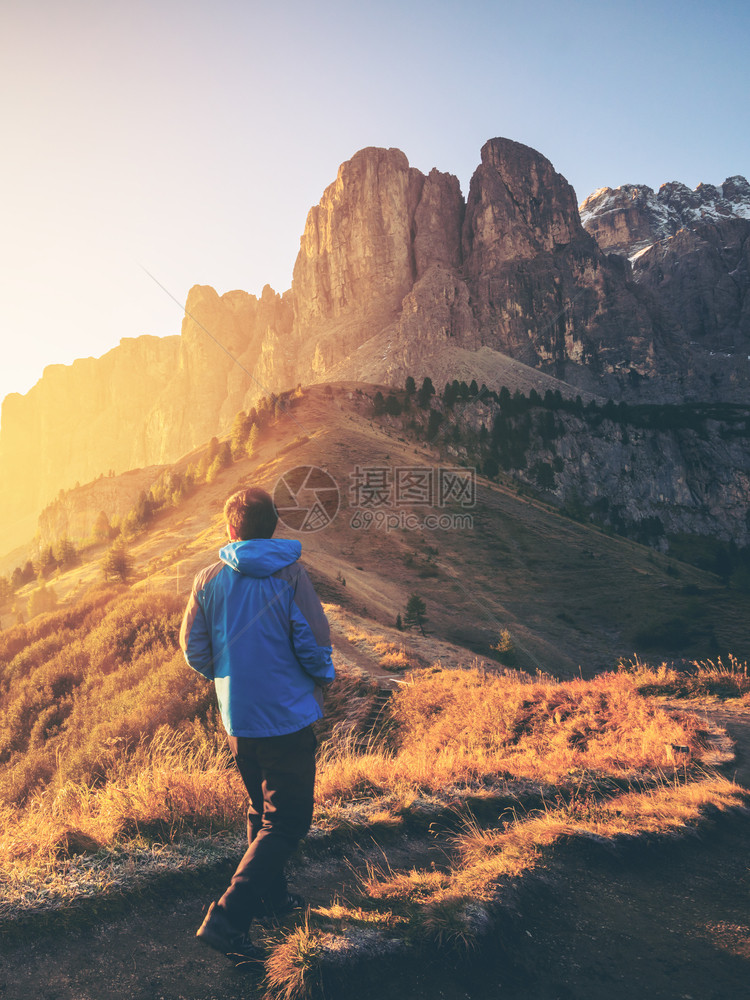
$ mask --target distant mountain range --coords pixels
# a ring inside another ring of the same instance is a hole
[[[486,142],[466,200],[455,177],[435,170],[424,176],[396,149],[365,148],[343,165],[307,218],[290,290],[280,296],[267,286],[259,298],[238,290],[220,296],[211,288],[197,285],[189,293],[181,337],[127,339],[100,359],[52,367],[26,396],[9,395],[3,403],[0,460],[1,550],[31,535],[37,512],[63,488],[95,479],[100,474],[171,462],[228,428],[235,414],[262,397],[301,384],[345,379],[402,386],[406,376],[431,377],[436,384],[473,378],[491,388],[558,390],[565,396],[630,402],[750,402],[750,186],[743,177],[731,177],[720,187],[667,184],[656,194],[648,187],[601,188],[578,208],[573,189],[542,154],[505,138]]]
[[[590,195],[580,206],[581,223],[595,238],[602,249],[623,254],[634,260],[646,249],[657,242],[665,242],[683,229],[694,229],[740,219],[750,220],[750,184],[743,176],[734,176],[727,179],[720,188],[702,183],[693,191],[683,184],[673,182],[664,184],[657,193],[647,186],[625,185],[616,189],[604,187]]]

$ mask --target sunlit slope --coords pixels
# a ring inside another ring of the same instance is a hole
[[[505,486],[477,477],[476,506],[433,508],[432,513],[471,515],[473,526],[448,529],[404,528],[393,530],[352,526],[356,514],[362,515],[352,477],[367,470],[454,467],[455,460],[421,444],[395,438],[369,419],[370,405],[353,384],[341,384],[329,396],[327,387],[311,388],[291,411],[263,431],[255,456],[235,462],[211,484],[197,487],[179,506],[155,515],[146,532],[130,543],[138,586],[163,586],[186,594],[195,571],[213,558],[224,540],[221,512],[224,500],[233,490],[256,483],[272,492],[280,478],[301,465],[323,468],[339,487],[340,507],[332,521],[319,531],[296,533],[280,523],[277,535],[301,539],[304,559],[324,600],[339,604],[389,626],[404,612],[409,595],[417,592],[426,603],[426,632],[487,655],[504,628],[510,630],[517,666],[533,670],[536,666],[560,674],[597,671],[636,651],[649,656],[700,655],[731,651],[743,657],[750,645],[750,629],[741,596],[721,586],[717,578],[638,545],[575,522]],[[56,584],[61,599],[76,580],[97,577],[97,565],[80,567]],[[432,509],[414,506],[407,509],[416,519]]]

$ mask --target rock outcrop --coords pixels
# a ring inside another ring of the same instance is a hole
[[[750,547],[750,519],[747,512],[750,493],[750,407],[710,404],[689,409],[653,406],[628,408],[611,405],[592,409],[570,403],[565,407],[530,406],[523,412],[505,409],[489,394],[441,408],[445,421],[471,430],[474,440],[485,438],[481,461],[493,454],[505,471],[579,517],[614,528],[618,532],[667,549],[667,536],[704,535],[734,543],[738,548]],[[461,461],[476,460],[476,454],[460,443],[464,435],[446,434],[450,452]],[[498,434],[497,421],[503,425]]]
[[[486,144],[465,205],[456,178],[433,169],[427,177],[411,168],[400,151],[366,149],[342,166],[337,179],[309,215],[295,269],[292,290],[295,312],[293,338],[298,378],[303,382],[331,377],[397,382],[414,370],[441,380],[454,377],[455,351],[487,350],[501,353],[584,390],[619,393],[629,372],[652,379],[658,372],[662,344],[643,297],[634,288],[625,267],[604,255],[580,223],[573,189],[543,155],[508,139],[493,139]],[[486,378],[486,364],[477,364],[474,376]]]
[[[354,316],[371,317],[378,323],[395,317],[403,298],[411,288],[415,275],[412,235],[414,216],[424,183],[424,175],[410,167],[406,157],[400,150],[368,148],[361,151],[340,167],[336,181],[326,189],[319,205],[309,211],[293,275],[296,330],[313,330],[325,324]]]
[[[65,537],[75,544],[88,542],[94,534],[99,516],[104,513],[109,522],[122,521],[135,505],[142,493],[148,491],[164,467],[152,466],[144,469],[133,470],[117,476],[102,476],[77,488],[61,491],[57,498],[42,510],[38,520],[39,549],[54,544]]]
[[[430,344],[456,335],[463,344],[464,332],[472,344],[473,318],[460,304],[453,308],[455,298],[466,300],[466,291],[457,290],[454,270],[460,267],[464,204],[457,178],[433,169],[428,176],[411,167],[401,151],[369,148],[361,151],[340,168],[336,182],[327,188],[319,205],[310,210],[293,274],[294,325],[293,338],[297,381],[320,381],[344,367],[342,376],[382,382],[415,357],[406,342],[417,343],[417,352],[428,350]],[[387,340],[376,361],[357,350],[384,332]]]
[[[723,436],[715,427],[702,434],[688,428],[679,431],[631,430],[606,422],[596,431],[574,417],[561,421],[564,429],[557,443],[557,453],[562,460],[562,471],[556,475],[555,496],[562,500],[575,496],[588,507],[601,510],[600,519],[612,525],[622,524],[637,530],[637,526],[658,521],[664,534],[708,535],[732,541],[740,547],[750,544],[750,530],[747,519],[747,500],[750,489],[750,452],[746,441]],[[521,477],[534,481],[527,471]]]
[[[750,345],[750,220],[727,219],[719,222],[699,225],[692,229],[681,229],[668,240],[657,242],[640,254],[633,264],[633,275],[639,285],[652,291],[663,309],[669,310],[675,326],[689,343],[698,343],[712,350],[731,354],[744,353],[746,359]]]

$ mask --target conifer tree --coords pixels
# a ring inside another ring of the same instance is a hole
[[[425,635],[424,626],[424,622],[427,620],[425,603],[418,594],[412,593],[408,599],[406,609],[403,618],[403,624],[408,628],[418,626],[423,636]]]
[[[401,411],[401,405],[397,397],[391,392],[385,401],[385,413],[389,415],[396,416],[400,415]]]
[[[51,545],[47,545],[40,552],[38,573],[41,578],[47,578],[57,567],[57,562],[54,555],[53,550]]]
[[[437,410],[431,410],[430,412],[426,436],[428,440],[432,440],[435,436],[440,425],[443,419],[443,415]]]
[[[221,443],[218,451],[213,461],[206,474],[206,482],[209,484],[215,481],[220,472],[225,468],[232,464],[232,452],[230,443],[227,441]]]
[[[28,618],[32,618],[39,614],[51,611],[57,606],[57,596],[53,587],[47,587],[46,583],[42,581],[39,587],[33,591],[28,600],[27,605]]]
[[[446,383],[445,390],[443,396],[443,402],[446,407],[452,408],[458,396],[458,384],[456,380],[452,383]]]
[[[119,578],[121,582],[126,582],[132,571],[132,559],[122,543],[117,543],[109,549],[102,563],[102,568],[106,582],[113,578]]]
[[[246,452],[248,457],[252,457],[257,450],[260,436],[260,432],[257,423],[253,423],[246,445]]]
[[[78,553],[74,544],[66,537],[59,540],[56,544],[54,550],[54,556],[58,566],[64,569],[75,565],[78,559]]]
[[[424,409],[429,407],[432,395],[435,395],[435,389],[430,377],[425,377],[417,397],[417,401],[419,406]]]
[[[517,661],[517,654],[513,640],[510,631],[506,628],[501,628],[497,643],[491,646],[491,649],[497,654],[497,658],[506,666],[515,666]]]
[[[233,422],[230,439],[232,455],[235,459],[241,457],[244,452],[247,439],[250,429],[250,423],[248,415],[243,411],[239,411],[236,415]]]

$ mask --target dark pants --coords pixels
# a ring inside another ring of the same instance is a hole
[[[312,726],[291,734],[261,738],[229,737],[229,744],[250,799],[247,826],[249,846],[219,904],[238,928],[245,930],[252,919],[284,903],[287,890],[284,866],[299,842],[308,832],[312,820],[315,774],[315,752],[317,741]]]

